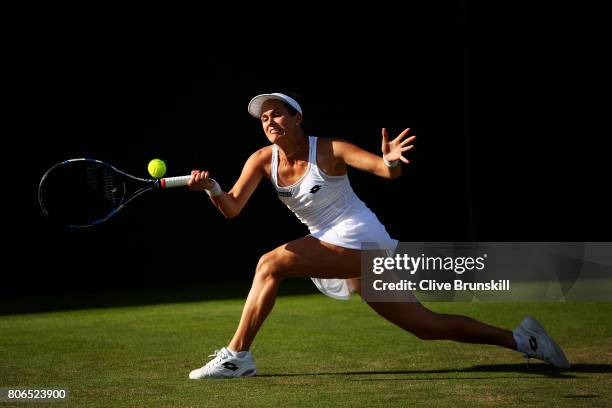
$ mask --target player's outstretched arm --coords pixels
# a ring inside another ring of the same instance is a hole
[[[208,191],[211,200],[223,215],[228,219],[237,216],[241,211],[257,187],[263,176],[263,171],[261,165],[261,150],[251,155],[244,165],[242,172],[232,189],[228,193],[216,186],[216,181],[210,177],[209,171],[193,170],[191,174],[191,178],[188,185],[191,190],[198,191]]]
[[[407,164],[411,162],[403,154],[415,147],[411,142],[415,141],[416,135],[406,138],[411,129],[407,128],[391,141],[389,141],[387,129],[382,128],[382,157],[371,153],[347,141],[336,139],[333,142],[333,148],[334,156],[344,161],[345,164],[363,171],[369,172],[384,178],[392,179],[401,176],[401,168],[400,161]]]

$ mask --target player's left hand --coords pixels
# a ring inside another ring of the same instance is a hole
[[[391,141],[388,138],[388,133],[386,128],[382,128],[382,151],[384,159],[390,162],[397,160],[400,160],[408,165],[409,160],[404,157],[403,153],[414,148],[414,144],[409,144],[416,139],[416,135],[404,139],[408,134],[412,128],[408,128],[401,132],[396,138]]]

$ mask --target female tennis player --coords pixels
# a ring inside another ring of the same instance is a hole
[[[405,154],[412,149],[415,136],[408,137],[410,129],[406,129],[393,139],[389,139],[387,129],[382,129],[382,157],[368,152],[349,142],[338,139],[325,139],[306,135],[302,127],[303,111],[298,101],[280,92],[255,96],[248,105],[249,114],[260,120],[269,145],[258,150],[249,157],[238,180],[229,192],[224,192],[207,171],[192,170],[189,186],[192,190],[207,192],[212,202],[226,218],[238,216],[264,176],[272,182],[279,197],[309,229],[311,234],[285,244],[263,255],[258,262],[251,287],[236,332],[227,346],[215,351],[210,362],[188,374],[191,379],[238,377],[256,375],[257,371],[250,348],[255,336],[274,305],[280,282],[286,278],[310,277],[322,292],[336,299],[347,299],[352,291],[360,292],[362,242],[376,243],[380,248],[394,250],[398,242],[391,238],[376,216],[353,192],[346,173],[348,166],[388,179],[398,178],[402,172],[401,162],[409,164]],[[464,316],[434,313],[415,301],[405,302],[368,302],[369,306],[386,319],[424,340],[442,339],[502,346],[548,362],[559,368],[568,368],[569,364],[562,351],[533,318],[527,316],[514,331],[494,327]]]

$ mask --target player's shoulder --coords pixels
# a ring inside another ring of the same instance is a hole
[[[333,138],[329,138],[330,143],[334,145],[349,144],[354,144],[347,139],[335,137]]]
[[[252,163],[252,165],[266,177],[270,179],[272,153],[273,145],[269,145],[255,151],[250,157],[248,161]]]
[[[272,144],[259,149],[254,152],[250,156],[247,161],[247,167],[254,167],[260,170],[266,170],[268,165],[271,161],[272,153]]]
[[[333,137],[334,138],[319,138],[318,146],[318,150],[322,152],[326,153],[330,155],[337,156],[348,146],[352,146],[354,144],[349,141],[345,139],[341,138]]]
[[[272,146],[274,145],[268,145],[257,150],[253,153],[252,154],[249,159],[251,160],[251,159],[259,163],[260,162],[268,161],[271,159],[272,155]]]
[[[344,144],[351,144],[353,143],[345,139],[337,137],[318,137],[318,145],[333,146]]]

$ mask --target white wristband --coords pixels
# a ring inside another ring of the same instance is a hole
[[[391,162],[387,161],[383,156],[383,161],[386,166],[390,168],[393,168],[399,165],[400,160],[395,160]]]
[[[221,189],[219,184],[214,179],[210,178],[210,180],[215,184],[209,189],[205,189],[206,193],[210,196],[216,196],[220,195],[222,190]]]

